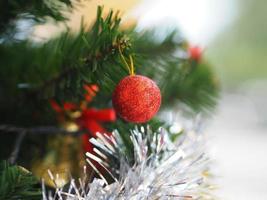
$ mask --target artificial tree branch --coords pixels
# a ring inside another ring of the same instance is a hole
[[[119,49],[125,49],[128,45],[129,47],[128,40],[122,39],[120,39],[115,43],[106,48],[103,52],[99,52],[94,55],[90,55],[83,59],[84,61],[85,66],[90,66],[95,60],[98,61],[103,60],[104,57],[114,54],[116,52],[120,53],[119,52]],[[76,73],[78,69],[77,67],[69,67],[56,76],[48,80],[44,81],[44,83],[40,86],[34,89],[33,93],[35,94],[40,92],[41,91],[43,92],[44,90],[52,85],[59,84],[64,78],[70,74]]]
[[[15,141],[14,148],[9,158],[10,159],[8,159],[11,164],[15,164],[19,153],[20,152],[20,148],[23,140],[26,134],[25,130],[24,132],[23,130],[21,133],[20,131],[20,135],[19,133]]]

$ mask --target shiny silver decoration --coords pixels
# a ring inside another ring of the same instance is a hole
[[[115,130],[112,136],[98,134],[98,138],[89,140],[95,145],[94,154],[86,153],[88,163],[102,179],[95,179],[90,183],[86,183],[86,178],[80,179],[78,181],[72,180],[67,192],[61,188],[57,188],[56,194],[47,196],[44,189],[44,200],[60,199],[75,200],[91,200],[95,199],[102,200],[157,200],[178,199],[182,200],[199,199],[206,199],[204,200],[215,199],[209,194],[212,187],[209,183],[208,164],[209,160],[204,153],[204,148],[203,135],[192,131],[184,131],[174,143],[170,138],[171,133],[162,128],[153,133],[149,127],[145,128],[141,126],[141,129],[136,129],[131,131],[131,141],[134,148],[134,162],[130,161],[125,150],[125,145],[119,133]],[[112,177],[114,182],[109,184],[104,174],[108,174]],[[96,161],[103,169],[95,166]]]

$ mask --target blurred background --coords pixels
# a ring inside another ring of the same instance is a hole
[[[192,45],[197,45],[203,48],[205,59],[211,63],[220,79],[222,90],[220,101],[216,112],[207,126],[207,131],[209,142],[209,152],[214,161],[212,168],[216,177],[216,185],[218,185],[217,196],[225,200],[267,200],[267,160],[266,156],[267,150],[267,108],[266,104],[267,94],[267,0],[261,0],[136,0],[96,0],[90,1],[85,5],[79,8],[73,13],[70,22],[73,26],[79,28],[81,21],[81,16],[84,16],[84,22],[90,24],[95,15],[97,4],[103,4],[107,8],[120,9],[126,16],[126,25],[132,22],[140,29],[152,27],[159,27],[159,36],[174,28],[178,27]],[[44,40],[48,37],[58,32],[61,27],[50,23],[49,27],[37,27],[33,35],[36,40]]]
[[[267,150],[267,108],[266,104],[267,100],[267,6],[267,0],[150,0],[139,1],[130,14],[138,18],[138,25],[140,28],[153,26],[170,27],[177,26],[192,45],[200,45],[204,50],[205,58],[212,64],[220,78],[222,88],[222,92],[217,111],[207,128],[207,132],[209,140],[209,152],[214,161],[213,169],[217,178],[216,183],[218,186],[216,193],[221,199],[230,200],[242,199],[243,200],[262,200],[267,199],[267,160],[266,156]]]

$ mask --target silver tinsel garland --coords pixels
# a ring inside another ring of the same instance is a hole
[[[174,143],[170,139],[170,133],[162,128],[158,132],[153,133],[150,128],[146,128],[142,127],[140,130],[136,129],[131,131],[131,139],[134,149],[134,164],[132,165],[125,152],[125,144],[117,131],[114,131],[111,137],[106,135],[98,134],[98,139],[91,139],[90,142],[94,144],[96,148],[94,148],[95,154],[87,153],[87,161],[96,172],[102,179],[95,179],[90,183],[86,183],[86,176],[76,182],[72,180],[67,191],[65,191],[61,188],[57,188],[54,195],[47,195],[45,187],[43,189],[43,200],[59,199],[76,200],[91,200],[95,199],[104,200],[154,200],[177,199],[185,200],[194,199],[206,199],[204,200],[214,199],[209,192],[212,187],[208,182],[208,159],[204,153],[203,135],[193,131],[183,132]],[[106,170],[114,180],[113,184],[108,184],[108,182],[100,171]],[[98,170],[94,163],[96,162],[102,166],[103,170]],[[56,179],[50,171],[50,176],[52,180]]]

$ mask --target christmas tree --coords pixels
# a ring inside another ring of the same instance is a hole
[[[202,57],[201,49],[190,45],[176,29],[162,38],[155,37],[157,29],[137,31],[135,26],[127,27],[121,25],[121,14],[113,9],[105,15],[103,6],[98,6],[96,19],[89,27],[82,21],[80,31],[74,32],[69,28],[43,42],[39,42],[29,37],[21,37],[24,31],[19,30],[20,24],[24,22],[32,27],[52,20],[56,23],[67,23],[69,13],[84,2],[63,0],[53,1],[7,1],[1,3],[0,22],[0,53],[1,57],[0,86],[0,122],[1,142],[0,195],[1,199],[170,199],[211,199],[209,179],[209,168],[199,121],[197,116],[209,114],[215,106],[218,93],[218,84],[210,67]],[[174,124],[167,119],[179,111],[179,121]]]

